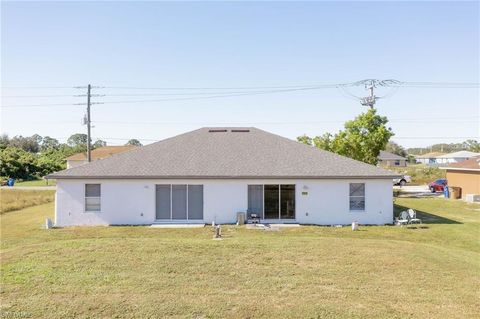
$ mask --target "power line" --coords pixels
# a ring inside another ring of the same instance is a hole
[[[121,121],[107,121],[99,120],[97,121],[92,121],[95,123],[116,124],[135,125],[259,125],[263,124],[270,125],[285,125],[296,124],[300,125],[307,124],[336,123],[343,123],[349,120],[334,120],[312,121],[285,121],[280,122],[272,121],[244,122],[174,122],[170,121],[156,122],[143,122]],[[413,119],[388,119],[389,123],[391,122],[398,123],[416,123],[421,122],[440,123],[446,121],[455,121],[455,123],[464,122],[478,122],[478,119],[466,118],[456,118],[428,119],[420,119],[417,118]]]
[[[49,107],[66,106],[72,106],[76,105],[72,103],[70,104],[58,103],[60,104],[53,103],[55,104],[49,103],[51,104],[35,104],[17,105],[1,105],[1,108],[20,108],[39,107]]]
[[[347,85],[348,83],[339,83],[335,84],[322,84],[300,85],[278,86],[259,86],[237,87],[136,87],[121,86],[119,87],[107,86],[101,87],[107,89],[116,89],[139,90],[242,90],[275,89],[282,89],[305,88],[335,88],[340,85]]]
[[[354,82],[323,84],[308,84],[280,86],[257,86],[223,87],[150,87],[128,86],[92,86],[92,88],[109,89],[143,90],[245,90],[268,89],[282,89],[301,88],[314,87],[318,88],[322,87],[327,88],[327,87],[334,88],[344,86],[363,86],[366,81],[376,81],[376,83],[382,86],[410,86],[435,87],[435,86],[443,88],[447,86],[454,87],[480,87],[480,82],[415,82],[392,80],[394,79],[382,80],[369,79]],[[1,89],[85,89],[87,86],[2,86]]]
[[[244,92],[231,94],[227,93],[223,94],[206,96],[195,97],[175,98],[158,99],[148,100],[135,100],[113,101],[97,102],[97,104],[120,104],[143,103],[157,102],[170,101],[193,100],[209,99],[213,99],[220,98],[241,96],[254,95],[268,94],[277,93],[299,91],[314,90],[319,88],[295,88],[297,89],[292,89],[274,90],[264,91]],[[5,108],[28,107],[40,107],[63,106],[69,106],[74,104],[27,104],[25,105],[1,105]]]
[[[139,103],[160,102],[165,101],[188,100],[207,99],[229,97],[265,94],[277,93],[298,91],[315,90],[321,87],[308,87],[306,88],[285,89],[279,90],[272,90],[260,91],[232,93],[223,93],[218,95],[202,96],[179,98],[156,99],[152,100],[137,100],[115,101],[98,102],[95,104],[112,104]],[[53,104],[36,104],[14,105],[1,105],[5,108],[28,107],[40,107],[63,106],[69,106],[74,104]]]
[[[210,126],[217,125],[221,126],[238,125],[290,125],[294,124],[303,125],[313,124],[332,123],[345,123],[348,119],[343,120],[330,120],[308,121],[266,121],[244,122],[229,122],[225,121],[221,122],[210,122],[206,121],[188,122],[184,121],[180,122],[172,121],[147,121],[143,122],[127,121],[120,121],[100,120],[92,121],[92,123],[113,124],[138,125],[197,125]],[[420,122],[435,123],[453,122],[458,123],[480,122],[480,116],[472,116],[470,117],[433,118],[388,118],[388,123],[416,123]],[[80,124],[82,123],[71,121],[43,121],[40,123],[53,124],[61,123],[76,124]],[[25,121],[21,122],[25,124]]]
[[[74,97],[74,95],[3,95],[2,98],[34,98],[57,97]]]
[[[106,101],[102,104],[119,104],[144,103],[170,101],[194,100],[224,98],[240,96],[244,96],[314,90],[332,88],[338,88],[349,97],[360,100],[363,105],[373,107],[377,99],[390,97],[394,92],[381,96],[375,96],[374,89],[379,86],[392,88],[396,90],[401,87],[458,88],[475,88],[479,87],[479,83],[467,82],[460,83],[450,82],[404,82],[396,80],[385,80],[369,79],[355,82],[304,86],[296,86],[230,87],[125,87],[110,87],[106,86],[102,87],[97,86],[91,88],[134,90],[233,90],[242,90],[244,91],[224,92],[199,92],[151,94],[105,94],[96,96],[137,96],[176,95],[185,96],[190,95],[190,97],[184,97],[160,99],[142,100]],[[73,104],[61,103],[51,103],[48,104],[1,105],[4,108],[43,107],[70,106]],[[355,87],[356,86],[363,86],[370,91],[369,97],[359,97],[349,92],[347,88]],[[87,87],[81,86],[74,87],[15,87],[18,88],[73,88],[78,89]],[[50,97],[66,97],[66,95],[50,95]],[[34,97],[36,96],[6,96],[9,97]],[[44,95],[39,97],[49,97],[48,95]],[[196,96],[198,95],[208,95],[206,96]]]
[[[75,86],[33,86],[2,86],[1,89],[74,89],[79,88],[81,87]]]

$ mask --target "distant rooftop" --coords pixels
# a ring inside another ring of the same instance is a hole
[[[480,172],[480,156],[477,156],[458,163],[452,163],[445,167],[441,167],[442,169],[465,170],[479,170]]]
[[[469,158],[473,157],[478,156],[480,155],[480,153],[477,153],[469,151],[457,151],[459,152],[455,152],[439,156],[439,158]]]
[[[430,152],[421,155],[417,155],[416,158],[419,159],[423,159],[436,158],[445,154],[446,153],[440,152]]]
[[[110,146],[100,147],[93,150],[92,150],[91,154],[91,158],[92,160],[96,160],[106,158],[115,154],[122,153],[133,149],[137,147],[132,145],[131,145],[128,145],[124,146]],[[85,152],[81,152],[83,153],[78,153],[70,156],[66,158],[66,160],[77,161],[87,160],[87,153]]]
[[[380,153],[378,157],[378,159],[383,160],[405,160],[406,158],[393,153],[392,153],[385,151],[380,151]]]

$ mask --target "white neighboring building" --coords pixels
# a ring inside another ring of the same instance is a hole
[[[477,153],[469,151],[457,151],[459,152],[455,152],[447,154],[442,155],[437,157],[437,163],[443,164],[456,163],[462,162],[471,158],[473,158],[480,155],[480,153]]]
[[[427,165],[434,165],[438,164],[437,159],[438,161],[438,157],[439,157],[445,154],[446,153],[436,152],[432,152],[421,155],[419,155],[415,156],[417,164],[418,163],[419,163]]]
[[[392,179],[398,177],[395,173],[309,146],[254,128],[203,128],[183,134],[124,153],[52,174],[46,178],[57,179],[55,225],[60,226],[83,225],[145,225],[157,223],[236,223],[238,211],[258,214],[262,222],[273,223],[292,223],[325,225],[350,223],[355,220],[362,224],[387,224],[393,222]]]

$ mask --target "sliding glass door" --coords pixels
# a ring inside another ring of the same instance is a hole
[[[248,207],[250,212],[257,213],[265,219],[295,219],[295,185],[285,184],[287,185],[270,184],[266,185],[248,185]]]
[[[263,219],[264,206],[263,191],[264,193],[263,185],[248,185],[248,212],[250,213],[254,213],[258,216]]]
[[[283,219],[294,219],[295,217],[295,185],[280,185],[280,218]]]

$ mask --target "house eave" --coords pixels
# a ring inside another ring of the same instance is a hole
[[[376,176],[372,175],[363,176],[359,175],[345,176],[64,176],[51,174],[44,177],[46,179],[70,179],[74,180],[89,179],[107,179],[111,180],[122,179],[142,180],[159,179],[393,179],[401,177],[401,175],[380,175]]]
[[[473,168],[466,168],[450,167],[439,167],[439,169],[446,170],[464,171],[476,171],[474,172],[480,171],[480,168],[477,169]]]

